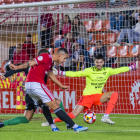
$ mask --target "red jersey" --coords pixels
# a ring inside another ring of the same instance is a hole
[[[45,84],[44,80],[45,74],[47,74],[48,71],[52,70],[52,55],[50,55],[46,53],[42,53],[41,55],[35,58],[34,58],[37,64],[31,67],[26,79],[26,82],[37,82],[43,84]]]
[[[26,51],[24,50],[21,51],[21,52],[17,54],[16,51],[14,52],[13,59],[14,64],[18,64],[21,63],[21,64],[26,62],[29,61],[29,57]]]

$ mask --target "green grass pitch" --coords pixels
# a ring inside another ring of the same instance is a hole
[[[56,124],[57,126],[61,131],[62,132],[52,132],[50,127],[43,127],[42,128],[41,123],[46,120],[42,114],[35,114],[31,122],[27,124],[23,124],[10,126],[6,126],[0,129],[0,140],[140,140],[140,115],[124,115],[112,114],[110,115],[110,119],[111,119],[117,123],[115,125],[111,125],[103,123],[101,123],[101,120],[102,114],[96,114],[97,118],[95,123],[91,124],[88,124],[83,121],[83,114],[81,114],[76,118],[73,120],[78,124],[83,126],[87,126],[89,129],[88,131],[82,132],[77,133],[72,130],[66,130],[66,126],[64,122],[58,123]],[[1,113],[0,117],[0,121],[1,121],[19,116],[22,116],[20,115],[6,115],[8,114],[2,115]],[[52,116],[55,117],[55,115]]]

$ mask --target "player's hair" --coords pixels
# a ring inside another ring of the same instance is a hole
[[[37,55],[39,56],[40,55],[43,53],[51,54],[49,52],[49,51],[44,48],[43,48],[39,50]]]
[[[63,48],[59,48],[57,51],[57,54],[62,53],[68,54],[68,53],[67,49]]]
[[[95,59],[103,59],[104,61],[104,59],[103,55],[99,54],[96,56],[95,55]]]

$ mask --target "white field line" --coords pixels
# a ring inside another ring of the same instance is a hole
[[[87,131],[84,131],[82,133],[85,132],[85,133],[92,133],[93,132],[93,133],[114,133],[115,132],[115,133],[120,133],[120,132],[140,132],[140,130],[118,130],[118,131],[89,131],[87,130]],[[29,130],[29,129],[25,130],[26,132],[49,132],[45,130]],[[0,131],[21,131],[20,129],[0,129]],[[60,131],[60,132],[67,132],[67,133],[78,133],[73,131]],[[58,133],[60,133],[58,132]],[[24,131],[24,130],[23,130]],[[54,132],[53,133],[54,133]],[[81,132],[80,132],[81,133]]]

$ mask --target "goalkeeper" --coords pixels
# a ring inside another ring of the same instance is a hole
[[[81,113],[81,111],[89,109],[92,105],[101,105],[106,102],[109,101],[104,115],[101,119],[101,123],[102,122],[110,124],[115,124],[115,122],[114,122],[109,119],[109,115],[113,109],[116,103],[118,97],[118,93],[114,91],[111,91],[106,93],[102,93],[102,90],[109,76],[125,72],[132,70],[134,70],[138,68],[138,62],[137,60],[135,64],[128,67],[123,67],[114,69],[105,67],[103,67],[104,63],[104,59],[102,55],[100,54],[95,57],[95,62],[94,60],[95,66],[88,68],[87,68],[83,71],[72,72],[70,71],[64,72],[66,71],[59,71],[55,69],[54,68],[55,75],[64,75],[70,77],[86,77],[86,86],[81,97],[74,110],[70,113],[68,115],[73,119]],[[54,118],[54,123],[62,121],[58,118],[56,118],[55,120]]]

